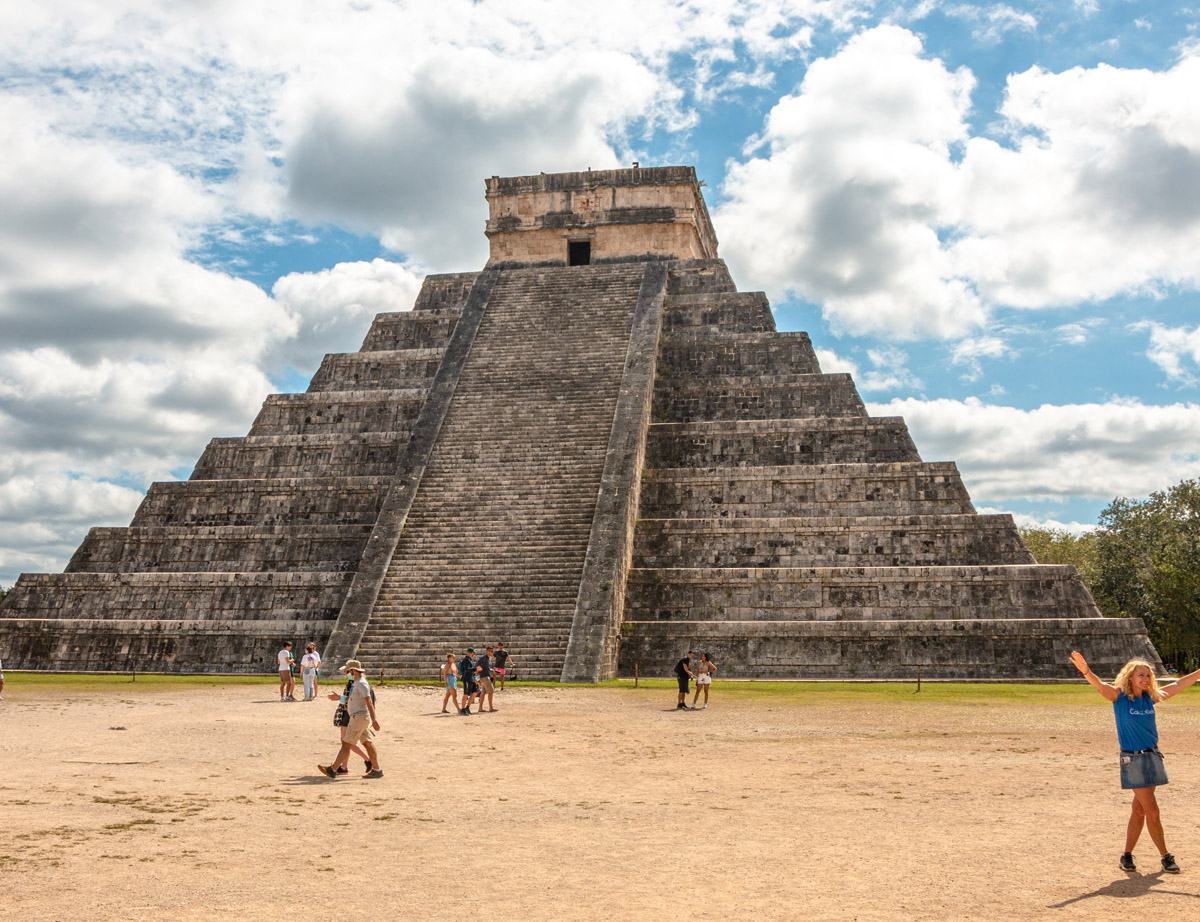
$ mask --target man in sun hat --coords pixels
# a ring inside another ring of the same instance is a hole
[[[361,664],[357,659],[350,659],[341,671],[349,673],[353,680],[353,686],[347,700],[347,708],[350,718],[350,722],[343,737],[337,757],[330,766],[318,765],[319,770],[329,778],[336,778],[339,770],[348,760],[352,747],[360,743],[366,751],[370,762],[370,769],[361,777],[368,778],[380,778],[384,776],[374,742],[375,734],[381,727],[377,719],[372,693]]]

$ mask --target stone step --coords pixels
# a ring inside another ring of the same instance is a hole
[[[327,354],[306,389],[311,393],[331,391],[415,388],[422,395],[428,392],[441,361],[443,348],[416,348],[349,353]]]
[[[1023,545],[1010,515],[916,515],[908,516],[779,518],[671,519],[640,519],[637,523],[633,566],[641,568],[728,567],[933,566],[992,564],[1033,564],[1033,557]]]
[[[176,620],[265,620],[289,622],[335,621],[353,573],[317,571],[282,573],[95,573],[21,574],[0,611],[4,618],[80,618],[98,620],[155,620],[167,615]]]
[[[267,398],[250,431],[250,436],[334,433],[340,433],[352,436],[362,432],[410,431],[420,413],[426,394],[423,390],[406,388],[391,390],[331,391],[272,395]]]
[[[893,463],[851,463],[725,468],[669,468],[647,469],[643,472],[639,511],[646,518],[773,517],[799,514],[818,516],[841,514],[849,516],[901,514],[967,514],[975,512],[954,462],[897,462]]]
[[[209,526],[165,527],[93,528],[67,565],[66,572],[233,572],[327,570],[342,571],[355,569],[372,527],[368,525]]]
[[[842,418],[828,419],[755,420],[651,424],[648,436],[645,465],[651,468],[674,467],[731,467],[820,464],[848,462],[896,462],[921,460],[901,417],[877,417],[861,419]]]
[[[329,433],[217,438],[210,441],[191,475],[192,480],[291,478],[310,476],[327,476],[335,470],[340,477],[391,477],[407,442],[408,432],[357,433],[348,438],[345,434]]]
[[[776,327],[767,296],[761,292],[729,292],[680,295],[667,298],[664,304],[663,333],[687,330],[733,333],[775,333]]]
[[[797,679],[847,678],[915,681],[919,675],[927,679],[1073,680],[1069,658],[1071,649],[1088,649],[1089,663],[1104,674],[1115,674],[1131,654],[1154,657],[1140,619],[1108,618],[1050,618],[976,619],[955,617],[951,619],[846,621],[627,621],[623,627],[618,666],[619,675],[669,675],[674,663],[688,650],[707,651],[720,670],[717,678]]]
[[[840,621],[1099,617],[1097,609],[1072,566],[1019,565],[1015,566],[942,566],[765,568],[631,569],[626,601],[627,621],[787,621]]]
[[[707,378],[720,375],[747,376],[820,373],[820,366],[807,333],[798,332],[778,333],[738,333],[673,331],[662,335],[658,363],[659,378]]]
[[[762,379],[723,376],[710,379],[658,379],[654,395],[653,416],[657,422],[680,422],[741,419],[752,420],[809,417],[867,417],[867,412],[850,376],[846,374],[772,376]]]
[[[133,520],[133,526],[163,526],[186,525],[203,526],[296,525],[317,524],[340,525],[369,524],[376,520],[386,487],[385,479],[378,477],[346,477],[326,476],[318,478],[199,480],[152,483]]]

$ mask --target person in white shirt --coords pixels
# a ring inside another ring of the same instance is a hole
[[[316,649],[315,643],[309,643],[306,647],[306,651],[301,660],[301,672],[304,690],[304,701],[313,701],[318,693],[317,673],[321,663],[321,658]]]
[[[286,641],[277,656],[279,676],[281,684],[280,691],[280,702],[295,701],[294,695],[295,681],[292,672],[292,667],[294,660],[291,641]]]

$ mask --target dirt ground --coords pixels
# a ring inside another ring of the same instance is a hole
[[[705,711],[676,712],[671,688],[512,688],[497,696],[497,714],[440,716],[440,690],[410,686],[380,688],[382,781],[350,777],[330,782],[315,771],[336,749],[330,701],[281,705],[272,686],[78,688],[21,686],[11,678],[0,713],[0,920],[393,919],[635,920],[639,919],[992,920],[1200,917],[1200,692],[1193,690],[1160,709],[1159,724],[1172,783],[1159,791],[1169,844],[1185,871],[1163,876],[1147,835],[1136,852],[1143,874],[1128,877],[1117,869],[1129,799],[1119,790],[1111,712],[1102,700],[1076,694],[1032,702],[993,698],[985,685],[976,697],[948,701],[926,693],[888,701],[826,685],[778,694],[718,683]]]

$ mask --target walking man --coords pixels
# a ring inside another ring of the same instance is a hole
[[[499,683],[498,691],[503,691],[505,686],[506,674],[510,668],[515,667],[515,659],[505,648],[503,642],[497,642],[494,661],[494,671]]]
[[[346,704],[350,722],[345,731],[338,754],[334,762],[328,766],[318,765],[318,769],[329,778],[336,779],[339,770],[346,765],[352,748],[356,744],[361,744],[366,751],[370,766],[363,778],[382,778],[383,774],[374,742],[375,734],[380,728],[370,687],[359,661],[352,659],[342,669],[350,674],[353,684]]]
[[[677,709],[688,709],[686,699],[689,689],[689,679],[695,678],[690,668],[692,653],[691,651],[675,665],[674,672],[677,678],[678,688]]]
[[[284,643],[282,648],[277,655],[279,676],[281,684],[280,691],[280,702],[295,701],[294,694],[295,683],[292,668],[294,661],[292,650],[293,642],[289,640]]]
[[[492,664],[491,657],[494,651],[492,647],[488,647],[484,656],[480,658],[477,664],[478,682],[480,688],[479,699],[479,712],[483,713],[485,698],[488,705],[488,710],[492,712],[496,711],[493,702],[493,695],[494,687],[492,679]]]

